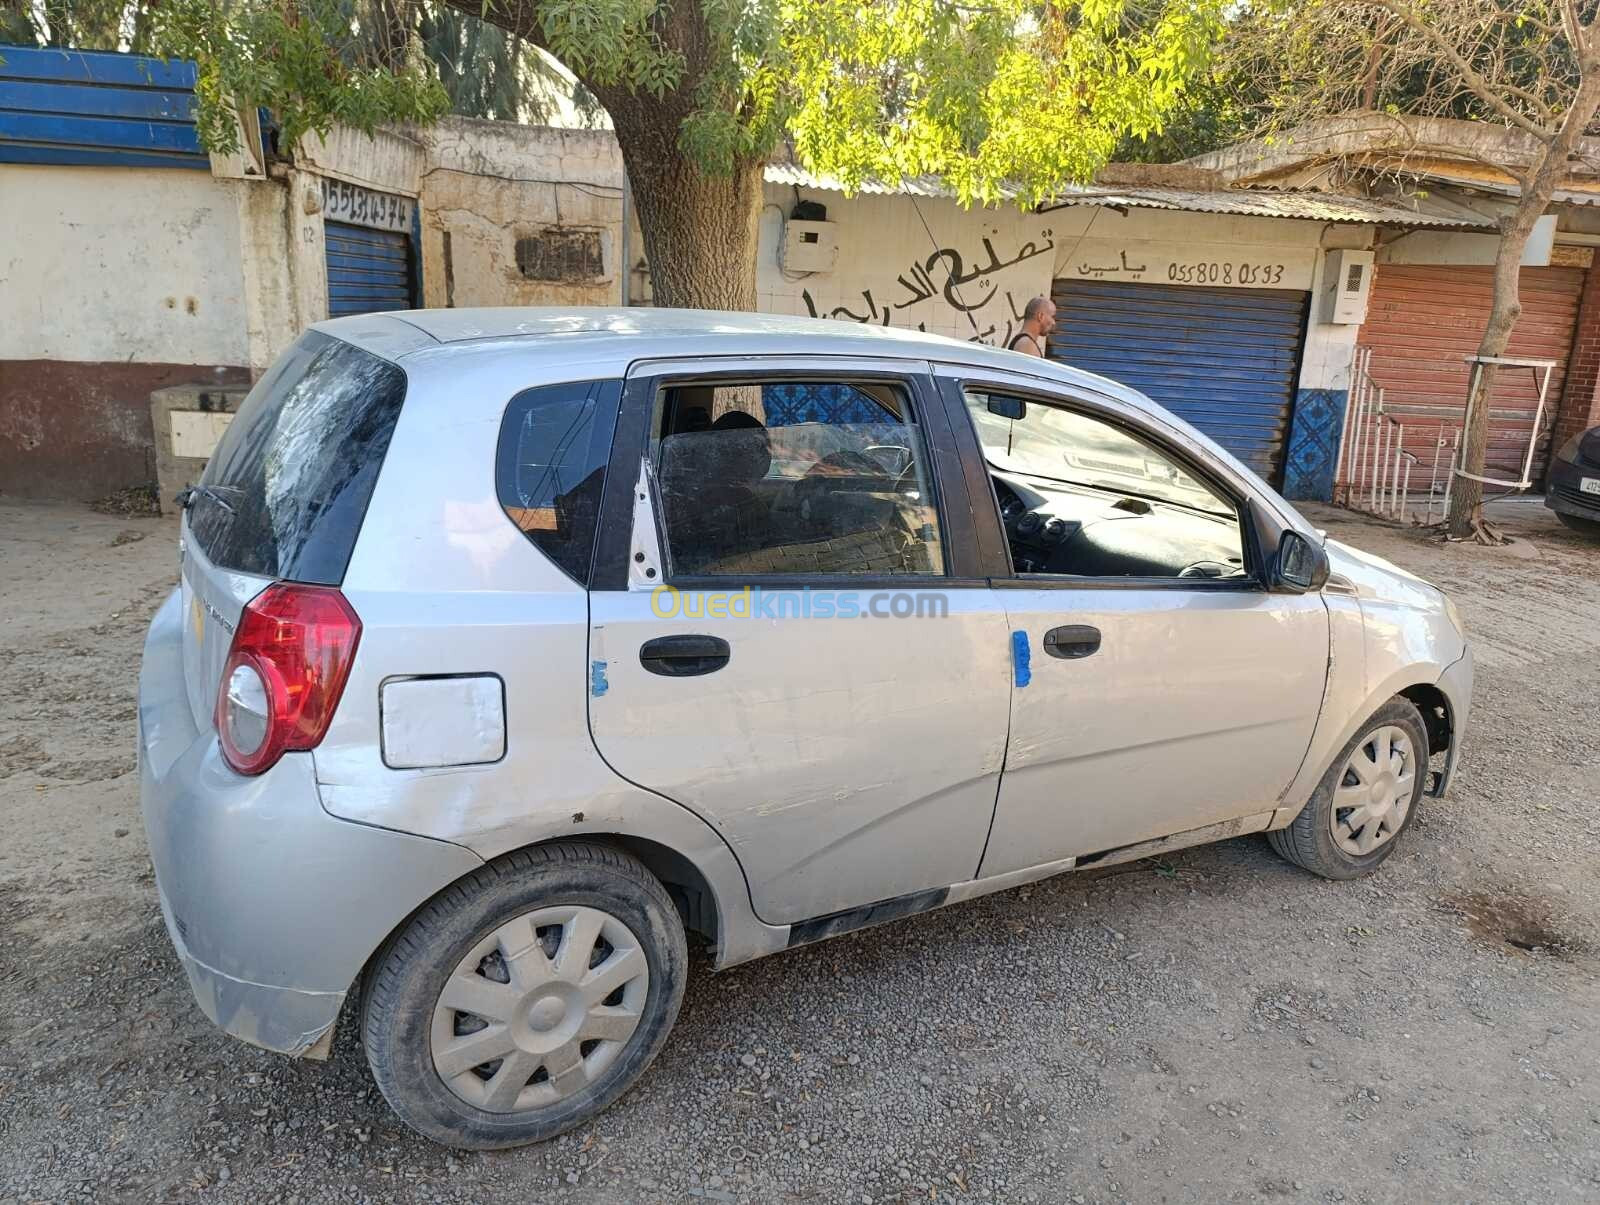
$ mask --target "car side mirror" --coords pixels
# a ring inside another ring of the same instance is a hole
[[[1325,550],[1292,528],[1281,535],[1274,558],[1272,573],[1272,588],[1283,592],[1303,593],[1319,590],[1326,582],[1329,575],[1329,562]]]
[[[987,409],[991,414],[1014,421],[1022,420],[1026,413],[1026,404],[1022,399],[1003,396],[990,396],[987,401]]]

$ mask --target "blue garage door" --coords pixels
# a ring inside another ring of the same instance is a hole
[[[411,242],[405,234],[327,220],[325,228],[329,307],[329,317],[337,317],[380,311],[416,308]]]
[[[1059,326],[1048,345],[1049,356],[1135,387],[1203,431],[1273,483],[1280,481],[1287,431],[1298,377],[1309,293],[1288,290],[1214,289],[1086,280],[1057,280],[1054,290]]]

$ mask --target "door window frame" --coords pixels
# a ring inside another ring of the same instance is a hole
[[[974,499],[987,497],[988,506],[974,505],[974,520],[992,585],[1003,588],[1046,589],[1149,589],[1236,593],[1268,593],[1266,548],[1276,546],[1276,539],[1268,540],[1264,510],[1251,493],[1223,477],[1152,427],[1102,403],[1089,392],[1033,378],[1021,378],[960,365],[941,365],[935,380],[958,443],[962,445],[969,493]],[[964,395],[969,388],[1066,410],[1109,425],[1148,444],[1201,481],[1236,509],[1247,578],[1226,579],[1136,576],[1082,576],[1016,572],[988,462]]]
[[[748,573],[717,575],[673,574],[660,491],[652,465],[650,505],[656,546],[664,551],[661,584],[684,590],[734,590],[747,586],[771,589],[898,590],[977,588],[989,585],[975,542],[976,509],[968,496],[957,437],[950,427],[948,410],[927,361],[853,357],[744,355],[634,362],[626,373],[600,513],[600,531],[589,589],[627,592],[635,510],[634,488],[641,478],[641,467],[651,455],[658,400],[663,389],[684,385],[739,385],[880,382],[901,388],[912,410],[910,425],[921,432],[927,479],[939,528],[943,568],[936,574],[896,574]]]

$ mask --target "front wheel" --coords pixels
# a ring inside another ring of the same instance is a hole
[[[621,1096],[643,1073],[663,1045],[681,1004],[687,960],[685,932],[664,887],[637,860],[606,846],[563,842],[508,855],[453,886],[423,908],[380,956],[363,1005],[363,1038],[373,1077],[393,1109],[408,1125],[437,1142],[460,1149],[496,1149],[550,1138],[589,1120]]]
[[[1369,874],[1391,855],[1401,834],[1416,816],[1428,776],[1429,747],[1421,715],[1410,702],[1397,696],[1378,710],[1342,750],[1302,811],[1288,827],[1267,834],[1271,847],[1288,861],[1329,879],[1348,880]]]

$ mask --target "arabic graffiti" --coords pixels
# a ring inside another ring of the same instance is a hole
[[[1130,274],[1137,278],[1149,269],[1147,264],[1131,265],[1128,262],[1127,252],[1123,249],[1119,254],[1120,263],[1108,266],[1094,265],[1084,261],[1078,265],[1079,275],[1100,279],[1108,275]]]
[[[895,314],[938,297],[955,311],[969,315],[989,305],[999,295],[1000,285],[993,279],[999,272],[1054,250],[1053,230],[1042,230],[1043,245],[1027,240],[1008,258],[1003,258],[988,237],[982,239],[982,254],[971,264],[956,248],[938,247],[921,262],[914,262],[897,276],[895,283],[902,292],[888,300],[881,300],[870,287],[861,291],[862,309],[858,311],[848,304],[826,309],[820,308],[808,289],[801,292],[809,316],[890,325]],[[1014,316],[1006,323],[1007,331],[1022,318],[1009,291],[1004,295]],[[987,338],[998,331],[993,323],[976,338]],[[926,329],[926,321],[917,323],[918,329]],[[965,293],[963,286],[975,286]]]

